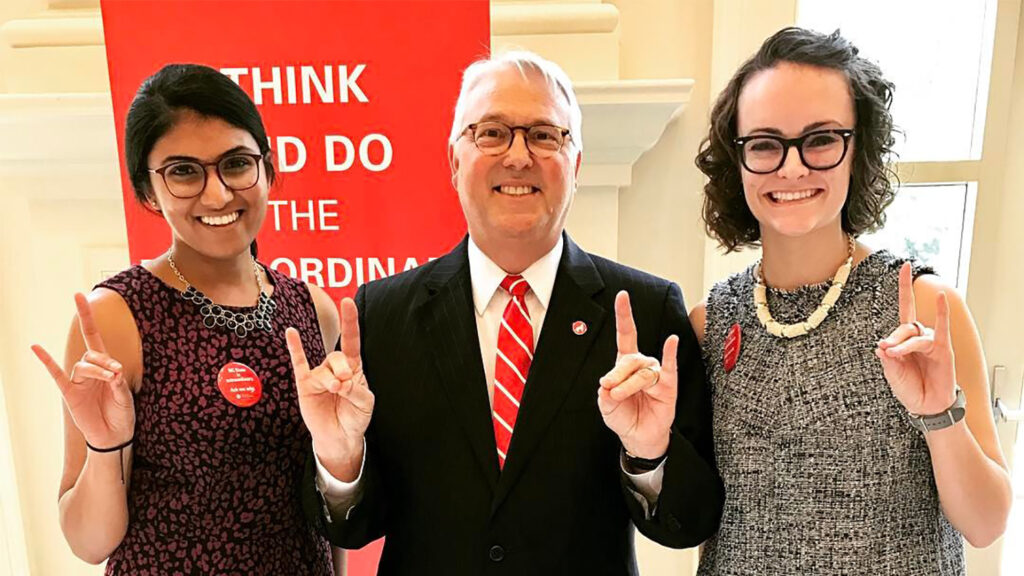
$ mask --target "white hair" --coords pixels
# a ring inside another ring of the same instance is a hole
[[[519,50],[506,52],[500,55],[478,60],[469,65],[464,71],[459,95],[456,103],[449,143],[453,145],[461,136],[465,129],[466,98],[470,90],[481,77],[505,67],[514,65],[525,78],[529,72],[538,73],[554,91],[563,95],[569,108],[570,145],[577,151],[582,151],[582,113],[569,77],[560,66],[532,52]]]

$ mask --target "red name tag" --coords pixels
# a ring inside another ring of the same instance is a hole
[[[240,407],[249,407],[257,403],[262,395],[262,387],[258,376],[252,369],[245,365],[237,362],[231,362],[222,367],[218,375],[218,386],[221,393],[230,403]]]

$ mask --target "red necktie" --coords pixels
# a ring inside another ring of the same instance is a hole
[[[500,285],[512,296],[504,311],[498,334],[492,414],[499,464],[503,468],[510,443],[534,350],[534,341],[532,325],[524,297],[529,288],[528,282],[519,275],[508,275]]]

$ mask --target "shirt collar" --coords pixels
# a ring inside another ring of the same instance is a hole
[[[481,316],[508,273],[495,264],[475,243],[470,236],[468,248],[468,256],[475,311]],[[553,286],[562,254],[564,241],[561,235],[553,249],[533,263],[521,274],[527,282],[544,309],[548,307],[553,290]]]

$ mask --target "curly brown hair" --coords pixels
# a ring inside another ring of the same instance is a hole
[[[893,200],[898,180],[888,161],[892,156],[896,130],[889,111],[895,86],[885,79],[876,64],[858,55],[858,49],[836,31],[828,35],[796,27],[789,27],[779,31],[765,41],[757,52],[739,68],[719,96],[712,110],[709,133],[702,142],[695,164],[709,178],[704,190],[703,217],[707,233],[729,252],[757,244],[761,238],[758,223],[748,207],[743,192],[739,154],[733,140],[737,137],[737,106],[740,93],[748,79],[754,74],[785,62],[835,69],[844,73],[849,82],[856,115],[854,156],[849,191],[842,213],[842,228],[854,237],[879,228],[884,224],[884,211]]]

